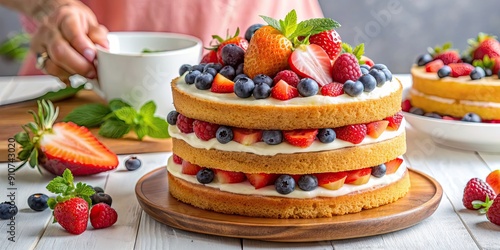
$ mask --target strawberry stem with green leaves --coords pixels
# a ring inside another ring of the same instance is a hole
[[[268,24],[279,31],[288,39],[292,42],[295,48],[302,44],[307,44],[310,36],[325,31],[335,29],[340,27],[340,24],[332,19],[328,18],[315,18],[302,21],[297,24],[297,15],[295,10],[292,10],[285,16],[284,20],[277,20],[270,17],[265,16],[261,16]]]
[[[61,176],[56,177],[47,184],[46,189],[51,192],[57,194],[55,198],[53,197],[49,198],[47,202],[48,206],[53,210],[57,203],[61,203],[68,200],[72,198],[79,197],[83,199],[88,203],[90,208],[92,204],[90,197],[95,193],[95,190],[90,186],[84,183],[80,182],[77,183],[75,187],[74,183],[74,179],[72,174],[70,170],[66,169]]]

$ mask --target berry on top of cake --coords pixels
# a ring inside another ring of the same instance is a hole
[[[434,48],[429,48],[428,53],[419,56],[416,63],[411,70],[413,81],[409,99],[404,106],[402,110],[416,114],[434,118],[472,122],[499,123],[500,119],[500,43],[494,36],[479,32],[478,37],[468,40],[470,47],[462,52],[452,48],[452,44],[448,43]]]

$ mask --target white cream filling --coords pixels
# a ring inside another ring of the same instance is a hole
[[[413,95],[429,99],[434,101],[437,102],[448,104],[454,104],[454,103],[471,106],[475,106],[487,108],[500,108],[500,103],[490,102],[473,101],[465,100],[457,100],[446,98],[425,94],[415,89],[411,89],[410,91],[411,95]]]
[[[297,185],[294,191],[286,195],[278,193],[275,189],[274,185],[270,185],[256,190],[247,180],[241,183],[223,184],[215,181],[208,184],[200,184],[197,180],[195,175],[191,175],[181,174],[182,166],[173,162],[173,157],[170,157],[167,165],[167,170],[174,176],[194,184],[203,185],[223,191],[233,193],[245,195],[276,196],[280,197],[295,198],[333,197],[337,197],[353,193],[369,191],[395,182],[401,179],[404,175],[407,168],[405,160],[395,173],[384,176],[380,178],[370,176],[368,183],[360,185],[344,184],[339,190],[330,190],[319,186],[315,189],[311,191],[302,191]]]
[[[294,146],[286,142],[283,142],[277,145],[269,145],[264,142],[257,142],[250,145],[244,145],[234,141],[231,141],[226,144],[219,143],[215,137],[207,141],[200,140],[194,133],[185,134],[180,131],[177,126],[169,125],[169,133],[171,137],[185,141],[187,143],[194,148],[207,149],[205,150],[214,149],[224,151],[252,153],[259,155],[272,156],[278,154],[290,154],[302,152],[315,152],[332,150],[349,147],[365,145],[383,141],[394,138],[405,132],[405,121],[404,118],[398,130],[394,131],[388,130],[384,131],[377,139],[373,138],[367,135],[360,144],[354,144],[350,142],[337,139],[330,143],[323,143],[317,140],[314,141],[309,147],[305,148]]]

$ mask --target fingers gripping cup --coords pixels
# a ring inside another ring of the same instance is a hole
[[[108,101],[119,98],[129,103],[137,109],[145,103],[153,99],[157,106],[156,116],[166,117],[169,112],[174,109],[171,91],[171,81],[178,76],[178,70],[182,64],[198,64],[202,51],[202,42],[197,38],[181,34],[150,32],[112,32],[108,34],[109,50],[99,47],[97,51],[97,63],[98,81],[93,83],[94,90]]]

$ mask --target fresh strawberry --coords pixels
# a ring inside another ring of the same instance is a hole
[[[396,158],[392,160],[385,163],[384,163],[386,167],[386,174],[392,174],[396,172],[403,162],[403,159],[401,158]]]
[[[81,234],[86,230],[88,221],[89,209],[91,202],[90,196],[92,196],[95,192],[93,188],[83,183],[79,183],[75,186],[73,181],[74,177],[69,169],[65,169],[62,175],[55,178],[46,186],[47,190],[58,195],[55,197],[48,198],[47,205],[53,210],[54,222],[58,222],[65,230],[72,234]]]
[[[189,175],[195,175],[203,168],[198,165],[194,164],[193,164],[187,161],[184,161],[180,164],[182,164],[181,171],[181,173]]]
[[[451,63],[447,65],[451,68],[451,72],[450,76],[453,77],[465,76],[469,76],[470,73],[474,68],[475,67],[470,64],[466,63]]]
[[[403,101],[401,105],[402,109],[402,111],[407,112],[409,112],[412,107],[411,102],[409,99],[407,99]]]
[[[305,148],[310,146],[314,141],[317,135],[318,131],[317,129],[296,129],[298,130],[283,131],[284,139],[289,143],[294,146]]]
[[[369,135],[371,137],[376,139],[377,138],[385,131],[389,123],[389,121],[381,120],[383,121],[377,121],[366,124],[367,128],[367,135]]]
[[[344,94],[343,85],[343,84],[337,82],[333,82],[323,86],[321,89],[321,94],[325,96],[330,96],[335,97]]]
[[[54,124],[58,114],[58,108],[54,108],[53,104],[49,101],[42,100],[38,102],[38,113],[32,112],[35,121],[23,126],[24,131],[15,135],[15,139],[23,148],[17,157],[23,162],[19,168],[28,163],[32,168],[40,166],[55,175],[61,175],[65,169],[70,169],[76,176],[89,175],[94,174],[115,169],[118,164],[118,157],[104,145],[85,127],[77,125],[71,122],[59,122]]]
[[[496,74],[497,76],[500,71],[500,56],[498,57],[497,57],[490,59],[494,62],[491,64],[493,64],[491,68],[492,69],[492,73],[495,75]]]
[[[313,35],[309,38],[310,43],[313,44],[319,45],[328,55],[331,60],[335,60],[341,52],[342,50],[342,41],[340,36],[336,31],[332,29],[333,30],[324,31],[317,34]]]
[[[257,189],[270,185],[274,184],[275,180],[280,176],[277,174],[260,173],[256,173],[248,174],[247,172],[246,177],[252,186],[256,189]]]
[[[173,159],[174,163],[178,164],[182,164],[183,160],[181,157],[175,154],[173,154]]]
[[[403,119],[403,115],[401,111],[399,111],[394,115],[390,117],[383,119],[389,121],[388,129],[391,130],[398,130],[401,124]]]
[[[368,57],[364,55],[363,55],[359,61],[360,66],[361,65],[365,64],[371,68],[375,64],[373,60]]]
[[[296,88],[300,80],[299,76],[293,71],[291,70],[284,70],[279,72],[278,72],[274,78],[273,79],[273,84],[275,85],[281,80],[285,81],[287,83],[292,86]]]
[[[357,124],[353,125],[349,125],[337,128],[334,128],[334,130],[338,139],[350,142],[354,144],[358,144],[362,142],[365,137],[367,133],[367,126],[364,124]]]
[[[260,142],[262,138],[262,130],[251,129],[237,128],[233,128],[233,140],[241,144],[246,145],[250,145],[257,142]]]
[[[315,80],[321,86],[325,85],[333,81],[330,74],[331,70],[331,62],[329,56],[320,46],[313,44],[308,45],[301,45],[295,49],[289,58],[288,62],[292,70],[302,77],[311,78]]]
[[[245,174],[241,172],[227,171],[218,169],[214,169],[215,175],[219,183],[238,183],[242,182],[246,180],[246,178]]]
[[[276,99],[283,100],[288,100],[299,96],[299,92],[298,92],[297,88],[293,87],[283,80],[279,80],[274,86],[271,90],[271,96]]]
[[[319,173],[315,174],[318,180],[318,186],[331,190],[337,190],[341,188],[345,182],[345,180],[347,176],[347,172],[333,172],[329,173]]]
[[[443,61],[440,59],[436,59],[426,64],[425,67],[426,72],[435,73],[439,71],[444,65]]]
[[[347,171],[347,177],[345,181],[345,184],[359,185],[365,184],[369,181],[371,174],[372,168],[362,168],[364,169],[360,169]]]
[[[500,194],[500,168],[489,173],[485,180],[487,184],[488,183],[490,185],[497,195]]]
[[[118,215],[115,209],[114,209],[109,205],[105,203],[101,202],[93,206],[92,207],[90,211],[90,221],[92,226],[96,229],[106,228],[111,226],[115,224],[118,218]]]
[[[359,65],[358,61],[364,52],[364,44],[357,45],[354,50],[347,44],[343,43],[343,46],[345,53],[341,54],[335,61],[332,68],[332,77],[333,81],[338,82],[343,84],[348,80],[356,81],[362,74]]]
[[[201,62],[199,63],[219,63],[219,61],[217,55],[217,50],[211,50],[205,54],[202,58]]]
[[[200,139],[204,141],[207,141],[211,139],[216,137],[216,132],[220,125],[207,122],[198,120],[193,121],[193,130],[196,136]]]
[[[181,114],[179,114],[177,118],[177,120],[176,125],[181,132],[186,134],[194,132],[193,131],[193,122],[196,120],[187,117]]]
[[[474,207],[473,202],[477,200],[482,202],[486,201],[486,196],[491,200],[493,200],[495,196],[495,192],[487,183],[482,180],[478,178],[473,178],[469,180],[464,189],[463,197],[462,201],[464,206],[468,209],[478,209],[481,207]]]
[[[493,200],[492,205],[487,208],[486,216],[489,221],[496,225],[500,226],[500,195]]]
[[[312,19],[297,23],[297,15],[295,10],[291,10],[286,16],[284,20],[278,20],[268,17],[262,17],[270,25],[261,27],[255,32],[250,41],[248,49],[245,54],[244,61],[244,73],[252,78],[259,74],[264,74],[273,77],[279,72],[288,68],[288,60],[294,48],[301,44],[309,42],[297,38],[302,37],[312,36],[310,27],[313,26],[316,33],[337,28],[339,24],[331,19],[325,18],[320,18]]]
[[[234,91],[234,85],[235,83],[221,74],[219,73],[217,73],[213,80],[211,88],[211,92],[218,93],[233,93]]]
[[[452,43],[448,42],[449,43],[446,43],[441,46],[437,46],[434,48],[430,48],[428,49],[434,60],[442,60],[442,62],[446,65],[450,64],[451,63],[455,63],[462,62],[461,59],[460,55],[457,51],[452,49]]]
[[[468,42],[470,46],[467,52],[471,56],[473,60],[482,60],[486,55],[490,58],[500,57],[500,44],[496,37],[488,34],[483,33],[479,33],[475,39],[469,39]]]

